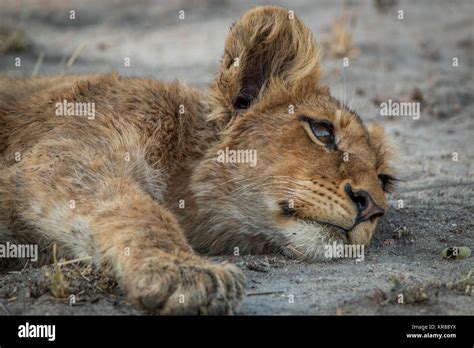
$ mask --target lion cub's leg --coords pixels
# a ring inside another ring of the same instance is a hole
[[[14,239],[23,240],[56,242],[59,250],[72,259],[90,255],[101,269],[115,277],[132,301],[148,310],[165,314],[190,313],[213,314],[234,313],[243,295],[243,274],[232,264],[214,264],[196,255],[189,245],[174,216],[149,194],[142,180],[148,170],[141,149],[123,148],[119,145],[102,149],[85,148],[88,144],[71,139],[62,139],[50,140],[46,146],[38,145],[24,155],[20,162],[4,170],[0,190],[2,194],[1,205],[10,211],[5,215],[16,216],[16,220],[24,221],[20,227],[11,230]],[[132,162],[123,161],[122,154],[129,150]],[[100,155],[93,150],[100,150]]]
[[[91,229],[100,258],[100,264],[114,273],[130,297],[140,305],[149,310],[156,310],[162,313],[199,313],[208,314],[231,313],[235,310],[243,294],[243,277],[238,269],[231,264],[215,265],[195,255],[185,238],[174,216],[168,211],[132,185],[127,185],[114,200],[103,203],[92,216]]]

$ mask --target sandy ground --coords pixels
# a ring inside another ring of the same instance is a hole
[[[220,257],[216,260],[230,259],[246,273],[248,295],[241,306],[242,314],[474,314],[474,274],[468,279],[468,272],[474,268],[473,257],[462,260],[444,260],[439,253],[447,246],[467,246],[473,249],[474,187],[473,167],[474,105],[473,73],[474,57],[474,2],[467,0],[449,2],[437,1],[399,2],[392,7],[377,8],[372,1],[353,2],[349,7],[344,1],[272,1],[294,10],[311,28],[321,43],[335,40],[330,28],[344,13],[352,17],[347,27],[354,45],[349,67],[342,68],[342,59],[328,54],[323,61],[325,80],[335,96],[343,99],[367,121],[377,121],[384,124],[399,151],[398,168],[402,181],[397,192],[389,198],[391,209],[381,225],[364,261],[345,260],[327,263],[310,264],[273,256]],[[31,75],[39,56],[43,56],[38,74],[106,72],[117,71],[124,75],[145,75],[165,80],[180,79],[203,87],[213,79],[228,27],[246,10],[261,2],[257,1],[131,1],[127,3],[123,1],[4,1],[0,5],[0,24],[23,27],[27,42],[24,50],[0,55],[0,71],[12,75]],[[51,283],[45,272],[52,267],[37,269],[28,265],[20,272],[4,272],[0,274],[0,314],[141,314],[125,302],[123,295],[113,282],[99,277],[94,269],[74,264],[63,268],[64,275],[69,281],[69,293],[76,295],[76,304],[52,296]],[[421,100],[421,117],[417,121],[410,117],[381,117],[379,103],[389,99],[402,101]],[[81,44],[86,44],[70,68],[65,70],[64,64]],[[21,67],[14,67],[14,57],[22,57]],[[70,9],[76,10],[76,20],[68,20]],[[185,20],[178,20],[178,10],[185,10]],[[124,67],[124,57],[130,57],[131,67]],[[404,10],[404,20],[397,19],[398,10]],[[453,68],[452,57],[458,57],[459,65]],[[398,303],[398,294],[404,294],[404,304]],[[403,208],[397,208],[398,201],[403,199]],[[458,153],[458,161],[453,160],[453,152]]]

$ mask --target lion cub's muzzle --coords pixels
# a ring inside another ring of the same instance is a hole
[[[385,214],[385,210],[377,205],[372,198],[369,193],[363,190],[358,190],[354,192],[350,184],[346,184],[344,188],[346,192],[350,198],[355,204],[357,209],[357,216],[356,221],[354,226],[361,222],[369,220],[373,221],[374,219],[382,216]]]

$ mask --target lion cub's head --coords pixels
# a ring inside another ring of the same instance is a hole
[[[390,188],[393,179],[388,162],[388,148],[385,143],[383,129],[378,126],[365,127],[357,114],[344,106],[330,95],[328,88],[319,84],[320,70],[319,50],[309,29],[289,11],[275,7],[260,7],[246,13],[231,29],[225,44],[225,52],[216,81],[210,92],[210,118],[221,127],[220,141],[210,148],[202,162],[194,171],[192,188],[204,222],[189,234],[195,245],[211,252],[229,252],[238,248],[242,252],[263,252],[280,250],[287,254],[314,259],[323,256],[325,244],[339,243],[368,244],[380,219],[387,209],[384,191]]]

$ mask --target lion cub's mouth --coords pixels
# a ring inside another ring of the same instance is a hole
[[[327,228],[332,235],[332,237],[339,238],[337,239],[342,238],[342,239],[344,243],[348,243],[348,235],[351,230],[348,230],[340,226],[325,222],[317,220],[304,218],[298,218],[297,216],[297,219],[305,222],[306,223],[314,225],[318,227],[322,226]]]
[[[346,244],[348,241],[348,234],[353,229],[347,229],[337,225],[315,219],[305,218],[299,216],[297,210],[289,206],[288,201],[280,201],[279,205],[282,211],[282,215],[288,218],[292,218],[300,221],[307,224],[313,225],[320,228],[324,227],[331,233],[332,231],[332,237],[339,239],[342,239]]]

